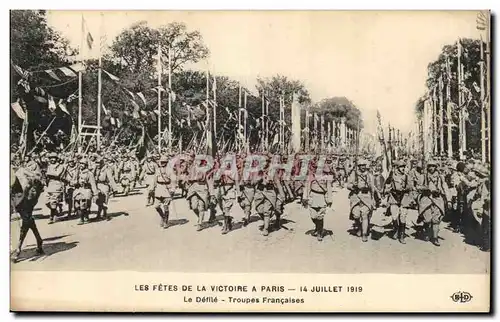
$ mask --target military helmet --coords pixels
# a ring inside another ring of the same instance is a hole
[[[360,166],[368,166],[368,162],[366,160],[362,159],[360,159],[359,161],[358,159],[357,165]]]
[[[88,165],[88,159],[84,158],[81,158],[79,161],[80,164],[83,164]]]
[[[429,160],[427,163],[427,167],[431,167],[432,166],[437,167],[438,163],[434,160]]]
[[[48,157],[49,159],[54,158],[58,158],[58,154],[56,152],[52,152],[48,154]]]
[[[167,163],[168,161],[168,157],[165,155],[161,155],[160,159],[159,157],[159,162],[162,163]]]

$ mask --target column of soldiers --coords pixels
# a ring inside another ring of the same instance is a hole
[[[313,226],[312,235],[321,241],[325,236],[324,218],[333,202],[334,186],[342,188],[346,185],[349,192],[350,208],[349,217],[352,221],[355,234],[364,242],[369,241],[372,215],[378,209],[392,219],[390,237],[405,245],[407,234],[407,214],[410,209],[416,209],[418,213],[417,224],[422,224],[423,239],[440,246],[439,231],[444,216],[450,215],[452,229],[457,233],[464,230],[465,214],[474,208],[474,214],[481,219],[483,232],[482,250],[489,250],[490,187],[489,180],[489,169],[476,163],[453,163],[449,160],[430,160],[423,163],[414,159],[402,159],[393,161],[388,174],[384,176],[381,159],[374,159],[367,156],[328,155],[322,156],[300,153],[293,156],[275,156],[265,153],[249,159],[245,153],[234,155],[234,161],[218,154],[212,164],[190,152],[180,156],[166,153],[154,155],[148,154],[141,163],[133,151],[117,149],[100,153],[81,154],[71,153],[35,153],[28,155],[20,166],[30,173],[35,173],[45,191],[50,225],[61,218],[63,202],[67,204],[67,217],[77,216],[80,225],[89,222],[90,210],[93,202],[97,207],[96,219],[103,218],[109,220],[108,206],[109,198],[116,193],[127,195],[140,184],[146,185],[146,206],[153,205],[160,218],[160,227],[169,228],[170,205],[178,190],[198,219],[197,230],[204,230],[207,215],[209,223],[217,222],[215,209],[220,208],[223,216],[222,234],[228,234],[233,228],[232,208],[237,201],[244,213],[242,224],[246,228],[250,223],[253,208],[262,220],[262,235],[266,236],[281,227],[281,220],[286,204],[299,200],[310,215]],[[15,211],[24,214],[31,212],[23,210],[24,202],[18,202]],[[281,166],[276,169],[272,161],[277,161]],[[34,228],[34,221],[23,227]],[[288,179],[287,170],[291,175]]]

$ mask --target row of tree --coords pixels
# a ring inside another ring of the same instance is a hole
[[[150,27],[144,22],[139,22],[118,34],[102,58],[102,69],[119,78],[114,80],[102,73],[102,103],[108,112],[102,118],[103,136],[109,139],[118,137],[117,143],[127,145],[145,133],[144,143],[151,142],[158,130],[156,110],[158,103],[157,93],[153,90],[157,87],[157,54],[159,45],[163,54],[162,87],[168,89],[167,72],[167,63],[169,55],[172,78],[171,90],[176,94],[172,104],[172,132],[176,140],[182,135],[184,142],[189,142],[201,131],[205,121],[204,103],[207,91],[207,77],[205,71],[186,70],[184,66],[208,59],[209,52],[199,31],[189,31],[183,23],[173,22],[156,29]],[[73,127],[77,124],[78,110],[78,99],[66,103],[68,114],[60,109],[47,109],[47,102],[37,100],[36,87],[41,88],[56,101],[78,93],[78,77],[58,81],[48,76],[44,70],[62,67],[71,64],[78,53],[63,37],[47,24],[45,11],[26,10],[22,11],[11,11],[11,63],[29,72],[29,91],[19,83],[22,77],[11,69],[11,102],[20,101],[29,114],[27,130],[27,143],[32,145],[50,123],[46,137],[53,139],[54,146],[60,143],[68,144]],[[306,109],[323,116],[326,122],[345,117],[347,126],[356,130],[361,116],[360,110],[345,97],[327,98],[313,105],[308,91],[303,82],[279,75],[269,78],[258,78],[256,89],[259,95],[251,95],[253,91],[242,88],[247,92],[246,105],[248,112],[247,124],[250,144],[256,144],[259,140],[262,99],[259,93],[264,93],[269,103],[269,119],[272,124],[277,124],[279,119],[279,100],[283,97],[285,105],[285,121],[289,128],[291,121],[290,109],[293,93],[297,93],[304,110],[302,119],[304,123]],[[227,77],[215,76],[217,103],[216,121],[217,125],[216,137],[228,142],[233,139],[237,128],[238,120],[230,115],[236,115],[241,101],[241,84]],[[96,124],[97,104],[97,78],[98,60],[86,59],[82,83],[82,118],[86,125]],[[11,112],[11,146],[17,149],[23,121]],[[138,101],[143,114],[133,114],[134,105],[126,91],[144,94],[145,102]],[[167,117],[168,95],[163,94],[161,104],[163,108],[162,129],[168,126]],[[212,96],[212,83],[209,90]],[[55,135],[62,132],[67,135]]]

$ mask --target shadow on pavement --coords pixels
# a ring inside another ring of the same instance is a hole
[[[180,225],[188,224],[189,220],[184,218],[182,219],[177,219],[169,220],[168,223],[168,228]]]
[[[46,244],[43,245],[44,255],[36,255],[36,245],[28,245],[28,248],[22,250],[20,255],[18,259],[13,261],[13,263],[17,263],[27,261],[37,261],[57,253],[69,250],[77,246],[78,242],[70,242],[69,243],[63,242],[58,242]]]
[[[64,238],[69,236],[71,235],[60,235],[62,236],[58,236],[46,238],[43,239],[44,242],[48,241],[52,241]]]

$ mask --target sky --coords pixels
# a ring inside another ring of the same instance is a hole
[[[98,43],[101,35],[105,35],[107,46],[124,29],[139,21],[147,21],[151,27],[157,27],[173,21],[183,21],[189,30],[199,30],[210,52],[209,67],[214,74],[231,77],[249,87],[255,87],[257,77],[269,77],[279,74],[303,81],[310,93],[313,103],[329,97],[344,96],[351,100],[362,111],[366,130],[374,129],[376,110],[380,111],[384,123],[389,123],[405,132],[412,130],[414,123],[414,106],[419,97],[425,93],[425,83],[427,76],[427,65],[436,59],[444,45],[456,42],[459,37],[470,38],[479,38],[479,32],[476,28],[476,11],[246,11],[48,11],[48,23],[69,40],[73,46],[78,47],[81,39],[81,16],[85,19],[88,30]],[[204,64],[196,68],[206,68]]]

